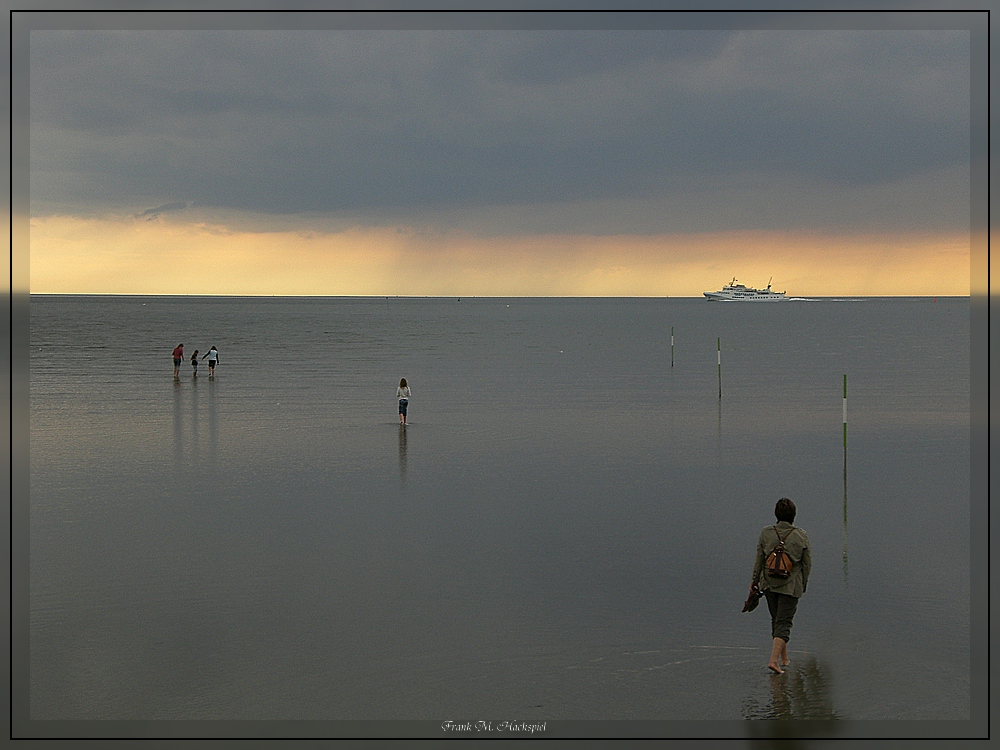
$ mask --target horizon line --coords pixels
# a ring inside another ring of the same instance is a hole
[[[447,295],[394,295],[374,294],[336,295],[298,294],[196,294],[129,293],[45,292],[27,292],[28,296],[73,297],[152,297],[175,298],[303,298],[326,299],[530,299],[703,299],[703,295],[470,295],[455,294]],[[972,298],[972,294],[959,295],[947,294],[904,295],[896,294],[871,295],[845,293],[833,295],[799,295],[786,297],[783,301],[792,301],[808,299],[837,299],[841,298],[872,299],[890,298],[911,299],[935,299],[939,297],[961,299]],[[726,302],[737,302],[741,300],[709,300],[705,301]]]

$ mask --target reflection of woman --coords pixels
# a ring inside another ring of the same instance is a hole
[[[833,693],[831,682],[824,665],[811,656],[805,658],[795,666],[794,676],[790,679],[778,679],[776,674],[770,681],[771,696],[769,704],[761,705],[756,696],[747,699],[742,706],[742,718],[746,720],[764,720],[784,719],[807,720],[837,720],[842,718],[833,707],[832,699]],[[752,736],[763,739],[772,735],[765,725],[755,724],[750,727]]]
[[[808,537],[803,529],[792,526],[796,512],[795,504],[788,498],[780,498],[775,507],[776,525],[766,527],[762,530],[758,542],[751,586],[758,582],[767,601],[772,623],[772,651],[768,667],[774,673],[783,674],[782,667],[789,665],[787,645],[798,600],[805,592],[811,567],[811,556]],[[768,574],[766,563],[768,557],[780,541],[784,543],[785,550],[793,563],[791,573],[786,577],[777,577]]]
[[[401,378],[400,383],[397,389],[397,396],[399,404],[399,420],[400,424],[405,426],[407,422],[407,413],[408,401],[411,394],[410,389],[405,378]]]

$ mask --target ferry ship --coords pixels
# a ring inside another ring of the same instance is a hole
[[[702,293],[710,301],[752,301],[757,302],[784,301],[788,300],[784,292],[771,291],[770,279],[765,289],[758,289],[739,284],[734,276],[731,283],[726,285],[719,291]]]

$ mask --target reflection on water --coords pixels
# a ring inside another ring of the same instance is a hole
[[[744,701],[742,713],[745,720],[756,720],[749,724],[753,747],[772,747],[791,748],[804,747],[803,737],[828,737],[837,731],[836,725],[822,721],[841,719],[833,707],[831,682],[827,668],[813,657],[807,657],[799,664],[794,663],[781,675],[769,675],[768,698],[762,699],[753,696]],[[808,720],[809,724],[797,723]]]
[[[192,378],[191,401],[191,433],[192,437],[191,441],[192,459],[190,466],[196,470],[199,468],[200,461],[199,438],[198,411],[198,395],[197,378]]]
[[[401,481],[405,483],[407,466],[407,430],[404,426],[400,425],[398,432],[398,440],[399,468]]]
[[[207,460],[208,469],[215,470],[217,462],[218,430],[218,417],[214,382],[209,381],[207,393],[208,431],[208,450],[203,452],[201,433],[204,428],[199,419],[202,406],[199,395],[198,379],[192,377],[189,397],[183,380],[173,380],[173,448],[175,472],[200,471]],[[186,439],[189,432],[190,440]]]
[[[744,722],[761,742],[781,731],[791,737],[801,717],[960,718],[969,716],[968,572],[945,570],[925,554],[946,525],[955,549],[968,551],[968,321],[935,305],[799,306],[746,310],[666,300],[442,303],[386,300],[158,300],[33,298],[31,385],[31,717],[50,719],[248,717],[265,706],[269,716],[310,719],[497,715],[583,717],[788,719]],[[781,494],[802,499],[803,521],[815,546],[814,576],[789,673],[771,680],[759,655],[761,631],[740,618],[751,534]],[[837,448],[842,448],[830,372],[857,372],[851,487],[853,506],[854,589],[874,589],[890,577],[894,587],[858,608],[846,594],[846,471],[842,477],[843,508],[836,514]],[[163,339],[194,340],[207,321],[220,348],[233,353],[225,379],[181,377],[169,392]],[[707,344],[720,332],[733,342],[724,409],[711,381],[710,345],[665,372],[663,320]],[[420,404],[428,425],[398,429],[395,467],[383,384],[400,370],[427,384]],[[677,561],[702,558],[713,550],[689,607],[675,605],[690,587],[690,571]],[[141,354],[122,363],[106,355],[125,337]],[[417,462],[409,478],[407,434],[415,428]],[[686,654],[690,643],[713,644],[711,659]],[[873,620],[894,622],[892,632],[870,627]],[[858,667],[877,656],[878,670]],[[830,729],[847,722],[810,721]]]
[[[215,395],[214,378],[210,378],[208,392],[209,396],[208,403],[209,435],[209,469],[214,472],[217,466],[218,422]]]
[[[836,733],[838,725],[830,721],[843,718],[833,709],[831,683],[827,668],[813,657],[807,657],[803,663],[791,666],[781,675],[768,675],[770,698],[763,704],[755,697],[748,698],[743,704],[743,719],[754,720],[749,725],[752,747],[791,750],[807,747],[808,738],[827,738]]]
[[[174,466],[175,470],[180,470],[184,464],[184,449],[182,407],[182,393],[180,381],[176,378],[173,382],[174,386],[173,399],[173,433],[174,455]]]
[[[847,458],[846,439],[845,441],[843,463],[843,573],[845,588],[848,584],[848,532],[847,528],[848,518],[847,491]]]
[[[720,463],[722,459],[722,401],[720,396],[718,403],[717,432],[716,438],[717,446],[717,456]]]

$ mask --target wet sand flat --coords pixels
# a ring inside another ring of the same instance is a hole
[[[34,297],[31,304],[31,715],[33,719],[425,719],[503,717],[523,720],[747,718],[962,719],[969,717],[969,571],[927,555],[944,530],[956,558],[969,558],[969,299],[806,300],[759,307],[697,300]],[[742,615],[756,540],[781,495],[793,498],[813,546],[813,574],[792,628],[790,670],[778,681],[768,676],[769,631],[766,606]],[[196,381],[186,361],[175,383],[169,352],[180,341],[188,352],[218,346],[221,361],[211,382],[203,363]],[[407,428],[397,426],[395,388],[402,376],[412,387]],[[849,377],[848,479],[843,479],[842,376]],[[718,398],[716,338],[721,338],[723,399]]]

